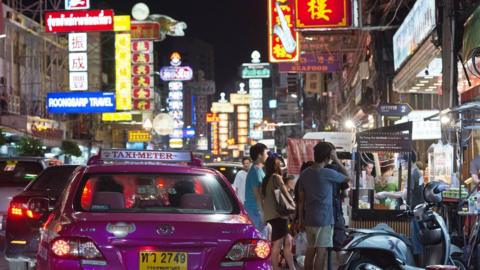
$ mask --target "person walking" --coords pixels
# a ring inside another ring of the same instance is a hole
[[[268,150],[267,146],[261,143],[258,143],[250,147],[250,156],[254,163],[250,168],[247,174],[245,188],[245,202],[244,206],[250,218],[255,226],[260,232],[264,233],[264,229],[265,225],[263,215],[262,204],[261,187],[265,174],[263,170],[264,164],[268,157]],[[263,235],[266,237],[268,235]]]
[[[325,265],[327,253],[327,249],[333,247],[333,227],[334,223],[333,204],[333,183],[339,184],[350,181],[348,172],[344,165],[339,161],[334,147],[330,143],[324,142],[320,142],[314,148],[314,158],[315,164],[304,171],[301,175],[299,181],[299,205],[298,210],[300,228],[306,232],[308,244],[305,261],[305,270],[318,269],[316,270],[326,269]],[[339,173],[331,169],[325,168],[332,160],[342,173]]]
[[[265,167],[266,175],[262,184],[262,189],[264,216],[265,220],[271,227],[272,254],[271,255],[273,270],[280,269],[281,250],[285,239],[289,235],[288,228],[289,216],[283,216],[278,213],[276,208],[277,202],[275,195],[275,190],[278,189],[282,192],[283,196],[293,203],[293,199],[288,190],[287,186],[285,185],[281,175],[281,160],[277,157],[269,157],[266,162]],[[283,254],[290,270],[295,270],[293,258],[291,241],[286,243],[283,250]]]
[[[251,165],[251,159],[248,157],[244,157],[242,160],[243,169],[237,172],[236,176],[235,177],[234,182],[232,186],[234,189],[236,194],[240,201],[244,204],[245,202],[245,188],[247,175]]]

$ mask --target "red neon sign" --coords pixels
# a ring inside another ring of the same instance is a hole
[[[58,32],[78,32],[101,31],[113,31],[114,19],[113,20],[114,14],[113,10],[72,10],[68,11],[63,11],[45,12],[45,31],[53,33]]]
[[[269,32],[268,36],[269,42],[269,56],[270,62],[294,62],[298,61],[299,53],[299,35],[294,28],[294,6],[293,1],[288,2],[285,0],[268,0],[268,11],[269,17],[268,24]]]
[[[295,0],[296,22],[296,28],[332,28],[345,27],[351,25],[351,10],[350,1],[346,0]]]

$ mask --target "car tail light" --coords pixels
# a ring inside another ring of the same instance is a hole
[[[94,243],[94,242],[87,238],[72,238],[69,237],[65,238],[58,238],[54,239],[51,243],[51,252],[56,256],[62,258],[94,260],[104,260],[104,257]]]
[[[236,261],[258,259],[265,259],[269,257],[271,249],[269,242],[265,240],[255,239],[251,240],[245,240],[237,242],[230,250],[227,254],[226,259],[232,261]]]
[[[29,209],[28,209],[27,205],[19,202],[13,202],[13,200],[10,204],[9,208],[8,213],[10,217],[24,218],[39,219],[41,216],[41,214]]]

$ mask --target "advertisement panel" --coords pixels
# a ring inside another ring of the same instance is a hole
[[[436,15],[435,0],[417,0],[413,7],[393,37],[394,59],[394,66],[395,70],[398,70],[409,56],[413,54],[416,50],[433,30],[436,26]]]
[[[136,64],[132,66],[132,74],[135,75],[151,75],[154,73],[153,64]]]
[[[73,91],[84,91],[88,90],[88,72],[70,72],[69,75],[69,82],[70,90]]]
[[[294,62],[298,61],[299,53],[299,35],[294,28],[294,5],[293,1],[282,1],[282,2],[275,0],[268,0],[268,30],[269,52],[269,58],[270,62]]]
[[[152,101],[150,100],[134,100],[133,102],[133,106],[134,110],[147,111],[149,111],[153,109],[152,105]]]
[[[296,23],[296,27],[300,29],[305,28],[331,28],[346,27],[351,25],[351,6],[349,0],[337,0],[333,1],[323,0],[295,0]]]
[[[131,31],[132,39],[143,39],[156,40],[160,40],[160,24],[157,22],[136,21],[132,21],[131,24]]]
[[[102,121],[107,122],[127,122],[132,121],[132,114],[128,112],[114,112],[112,113],[103,113],[102,116]]]
[[[163,81],[188,81],[192,79],[193,77],[193,71],[190,67],[186,66],[165,66],[167,67],[163,67],[160,71],[160,76]]]
[[[114,14],[113,10],[78,10],[74,11],[49,11],[45,12],[45,32],[51,33],[68,32],[78,32],[101,31],[113,31],[114,21]]]
[[[334,73],[340,70],[341,66],[341,62],[337,54],[330,54],[326,53],[322,54],[310,53],[306,53],[301,55],[299,61],[294,63],[279,63],[279,72],[284,73]]]
[[[90,0],[65,0],[65,9],[68,10],[74,10],[89,9],[90,7]]]
[[[68,36],[68,47],[70,52],[83,52],[87,51],[88,38],[87,33],[69,33]]]
[[[134,130],[132,131],[128,131],[128,142],[150,142],[151,138],[150,132],[142,130]]]
[[[133,95],[133,99],[153,99],[154,97],[154,92],[152,88],[134,88],[132,92]]]
[[[115,50],[116,72],[116,102],[117,110],[132,110],[132,96],[131,92],[132,88],[132,84],[131,47],[131,43],[130,34],[124,33],[120,34],[115,34]]]
[[[79,52],[81,53],[75,52],[77,53],[69,53],[69,70],[73,72],[82,71],[87,71],[88,69],[88,56],[86,52]]]
[[[129,15],[122,15],[118,16],[114,16],[114,31],[117,32],[129,32],[130,30],[131,19]]]
[[[270,78],[271,74],[270,65],[267,63],[244,63],[243,65],[242,63],[241,73],[241,77],[244,79],[266,78]]]
[[[139,41],[132,41],[132,52],[152,52],[153,50],[153,41],[143,40]]]
[[[143,52],[141,53],[133,53],[132,56],[132,63],[135,64],[152,63],[153,63],[153,57],[151,57],[150,53],[147,53]]]
[[[55,114],[66,114],[89,113],[115,112],[115,97],[114,93],[100,92],[66,92],[64,93],[48,93],[46,99],[47,109],[48,113]]]

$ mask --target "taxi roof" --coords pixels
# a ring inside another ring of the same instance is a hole
[[[149,164],[127,163],[115,163],[111,164],[96,164],[90,165],[86,167],[85,173],[167,173],[190,174],[217,174],[211,170],[211,169],[188,165],[174,164]]]

